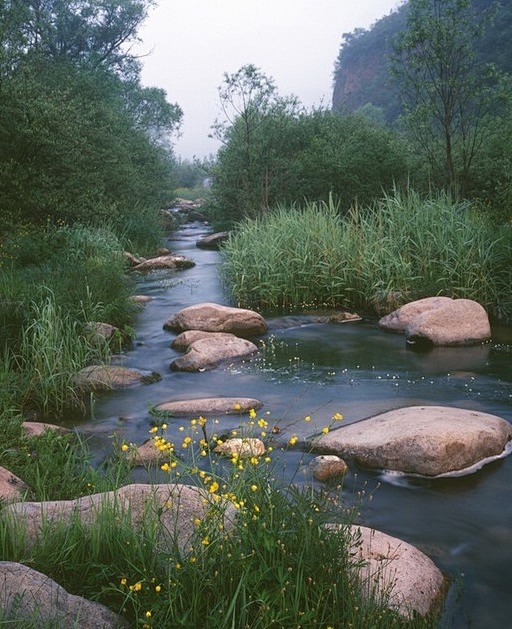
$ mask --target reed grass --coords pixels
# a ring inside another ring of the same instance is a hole
[[[15,358],[16,370],[23,374],[25,382],[24,405],[37,409],[45,415],[52,413],[59,415],[68,408],[80,406],[82,402],[82,393],[76,383],[76,375],[81,369],[97,360],[104,362],[109,359],[107,346],[92,345],[87,337],[81,334],[81,325],[58,306],[53,295],[49,295],[43,304],[33,303],[31,308],[32,322],[23,329],[20,352]]]
[[[406,194],[396,191],[393,196],[386,196],[372,208],[353,207],[343,219],[332,199],[327,203],[310,203],[302,207],[280,207],[260,218],[243,222],[225,245],[222,275],[238,304],[267,311],[302,311],[312,308],[350,308],[370,311],[375,303],[382,303],[390,295],[398,295],[403,302],[434,295],[474,299],[500,318],[512,318],[512,230],[504,228],[500,234],[467,203],[453,203],[446,194],[425,199],[413,191]]]

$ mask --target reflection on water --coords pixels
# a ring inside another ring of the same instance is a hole
[[[259,355],[251,360],[222,367],[210,372],[189,374],[170,371],[169,365],[179,354],[169,346],[175,335],[161,329],[165,320],[185,306],[208,301],[229,303],[218,277],[219,254],[194,247],[205,228],[196,226],[183,230],[167,244],[175,252],[193,258],[197,267],[181,272],[159,271],[140,278],[138,292],[154,297],[136,321],[137,340],[126,356],[125,365],[158,371],[164,376],[160,382],[142,388],[102,394],[95,402],[93,415],[77,427],[90,436],[98,461],[110,451],[112,434],[127,442],[140,443],[147,439],[151,420],[149,408],[164,401],[224,395],[260,398],[273,423],[279,424],[285,442],[292,432],[303,438],[327,424],[335,412],[342,412],[346,424],[398,407],[426,404],[455,406],[493,413],[512,422],[512,379],[510,330],[500,329],[499,342],[466,348],[437,348],[425,354],[408,350],[403,337],[381,331],[373,322],[318,324],[310,317],[282,317],[269,320],[271,331],[262,339]],[[512,578],[512,501],[510,495],[512,456],[492,463],[468,477],[439,479],[401,478],[352,466],[344,484],[343,499],[347,505],[359,503],[362,493],[361,521],[412,543],[429,554],[447,575],[463,585],[452,589],[442,626],[488,629],[508,626],[512,609],[509,589]],[[312,456],[297,449],[281,454],[282,474],[297,483],[310,483],[306,465]],[[239,417],[219,418],[218,433],[239,426]],[[178,427],[188,420],[177,418],[169,421],[169,439],[178,439]],[[144,471],[138,470],[134,480],[144,480]],[[311,424],[301,421],[307,414],[312,416]]]

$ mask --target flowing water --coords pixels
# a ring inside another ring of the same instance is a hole
[[[157,371],[164,376],[160,382],[142,387],[98,395],[88,420],[80,423],[79,429],[90,437],[98,461],[112,449],[112,438],[140,444],[147,439],[151,423],[150,406],[170,400],[223,396],[254,397],[261,400],[273,423],[279,423],[285,440],[293,433],[304,438],[329,423],[334,412],[344,413],[344,425],[398,407],[424,404],[453,406],[488,412],[512,421],[512,336],[507,329],[495,330],[491,344],[466,348],[437,348],[426,354],[408,351],[403,336],[381,332],[375,323],[363,322],[335,325],[314,323],[311,317],[283,317],[269,320],[270,328],[257,358],[201,373],[179,373],[170,371],[169,363],[180,354],[169,347],[175,335],[162,329],[163,323],[180,309],[201,302],[229,303],[218,276],[219,253],[196,248],[195,241],[207,232],[203,225],[190,225],[175,233],[167,244],[172,251],[192,258],[197,266],[181,272],[155,272],[139,280],[138,292],[154,297],[135,321],[136,341],[126,354],[124,365]],[[343,499],[351,503],[364,494],[360,522],[412,543],[429,555],[452,582],[441,627],[489,629],[510,626],[512,611],[512,511],[511,488],[512,456],[493,462],[472,475],[456,478],[434,479],[408,478],[352,467],[344,482]],[[311,482],[304,470],[312,455],[293,449],[282,455],[284,475],[295,482]],[[168,437],[179,439],[180,417],[169,421]],[[236,428],[240,418],[221,418],[218,430]],[[301,421],[306,414],[312,417],[311,424]]]

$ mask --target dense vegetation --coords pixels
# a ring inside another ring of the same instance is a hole
[[[173,157],[170,137],[181,121],[181,109],[167,102],[163,90],[141,86],[139,61],[128,51],[152,1],[148,0],[80,0],[76,2],[11,0],[0,5],[0,256],[0,355],[3,378],[18,395],[1,401],[0,408],[32,408],[44,413],[61,412],[70,401],[78,402],[71,382],[75,372],[96,357],[98,352],[82,334],[87,321],[105,321],[123,328],[130,323],[133,310],[129,297],[132,289],[124,273],[123,249],[152,252],[159,244],[162,236],[158,207],[173,196]]]
[[[446,195],[424,200],[414,191],[404,195],[397,192],[392,196],[387,196],[372,209],[354,207],[345,218],[340,218],[339,207],[332,202],[293,208],[282,207],[258,219],[246,220],[225,246],[226,261],[224,272],[238,302],[269,311],[285,311],[318,308],[336,308],[355,309],[375,316],[376,312],[391,310],[409,301],[433,295],[475,299],[497,316],[510,316],[512,312],[512,233],[508,229],[501,235],[467,204],[452,203]]]
[[[14,224],[53,221],[99,223],[109,220],[120,228],[127,217],[149,207],[155,208],[172,196],[170,133],[179,125],[181,114],[179,107],[168,103],[162,90],[142,87],[139,78],[140,68],[137,60],[127,52],[150,3],[146,0],[83,0],[71,4],[57,0],[46,2],[12,0],[1,5],[0,12],[0,31],[2,38],[0,57],[0,225],[3,232]]]

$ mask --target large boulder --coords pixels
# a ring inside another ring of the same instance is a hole
[[[116,491],[106,492],[65,501],[29,502],[18,502],[9,505],[2,510],[1,516],[6,527],[20,528],[25,532],[24,541],[25,546],[28,550],[41,536],[44,531],[65,524],[73,524],[77,517],[84,526],[91,527],[97,522],[103,509],[119,513],[119,518],[126,517],[134,529],[142,531],[148,524],[148,519],[159,521],[158,542],[164,551],[172,551],[176,543],[181,550],[186,549],[193,534],[193,522],[196,518],[204,519],[211,509],[222,516],[223,525],[228,526],[234,513],[230,507],[222,511],[209,492],[200,488],[179,484],[133,484],[122,487]]]
[[[505,420],[490,414],[464,409],[435,406],[413,406],[390,411],[340,428],[318,438],[311,446],[316,450],[351,458],[368,467],[429,476],[448,474],[456,475],[475,471],[485,464],[508,453],[507,445],[512,437],[512,426]]]
[[[227,415],[239,415],[247,412],[252,409],[257,410],[262,407],[262,402],[256,399],[251,398],[231,397],[217,397],[215,398],[206,398],[170,401],[162,403],[156,406],[156,410],[162,412],[167,413],[172,416],[178,416],[199,415],[207,417],[220,414]]]
[[[267,323],[261,315],[251,310],[225,306],[214,303],[202,303],[182,309],[164,323],[164,328],[180,332],[188,330],[200,330],[210,332],[228,332],[244,338],[264,334],[267,329]]]
[[[411,322],[424,313],[438,308],[453,301],[450,297],[436,296],[434,297],[429,297],[411,302],[406,304],[383,317],[379,321],[379,327],[385,330],[389,331],[405,333],[406,328]]]
[[[69,593],[49,577],[22,564],[4,561],[0,563],[0,606],[2,610],[2,617],[6,619],[9,626],[29,626],[33,626],[69,628],[76,627],[83,629],[110,629],[129,626],[126,621],[101,604]]]
[[[488,316],[484,308],[475,301],[464,299],[458,299],[423,314],[410,322],[406,329],[407,342],[421,345],[448,346],[471,345],[486,341],[491,338],[491,330]]]
[[[226,241],[229,237],[230,233],[229,231],[224,231],[222,232],[217,232],[204,237],[196,242],[196,246],[199,248],[206,249],[218,250],[221,244]]]
[[[410,544],[374,529],[358,525],[351,527],[352,543],[350,557],[357,578],[368,596],[383,599],[390,608],[394,608],[405,617],[412,617],[416,613],[423,617],[438,610],[446,589],[446,582],[441,572],[429,557]],[[335,529],[340,525],[329,525],[329,527]]]
[[[160,373],[119,366],[109,365],[93,365],[83,369],[76,375],[76,385],[85,390],[104,390],[119,389],[144,384],[149,384],[157,381],[161,379]]]
[[[258,349],[256,345],[246,339],[242,339],[234,335],[230,335],[230,338],[213,338],[201,339],[194,342],[183,356],[173,361],[170,366],[172,370],[194,372],[208,370],[212,369],[227,360],[237,359],[247,357],[255,353]]]
[[[135,265],[132,269],[133,271],[146,272],[162,269],[174,269],[178,270],[187,269],[195,266],[195,262],[181,255],[169,254],[159,256],[145,260],[139,264]]]
[[[476,301],[464,299],[453,299],[446,297],[439,296],[426,298],[409,303],[380,319],[379,326],[385,330],[405,333],[408,343],[425,345],[446,346],[471,345],[489,340],[491,336],[490,322],[485,309]]]

